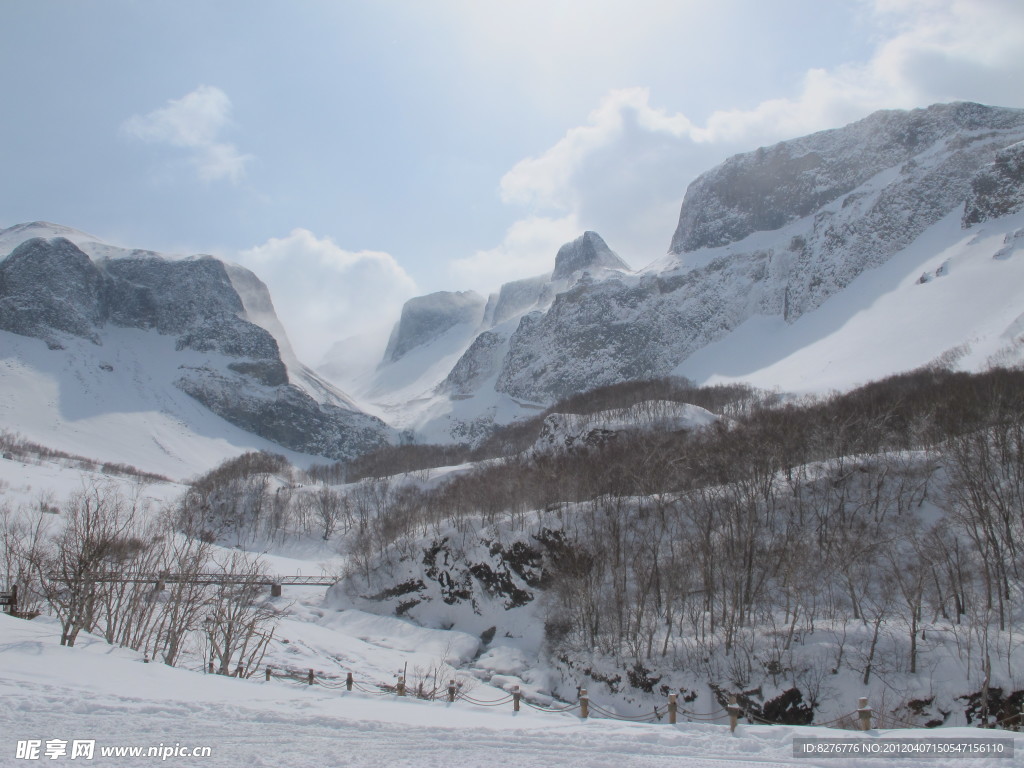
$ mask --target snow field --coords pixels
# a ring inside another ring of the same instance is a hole
[[[198,764],[220,768],[278,766],[558,766],[598,768],[685,766],[689,768],[789,766],[847,768],[865,764],[863,759],[834,758],[817,760],[793,757],[794,737],[935,737],[935,731],[888,731],[860,734],[811,728],[739,726],[734,736],[726,726],[685,723],[644,725],[537,712],[525,707],[516,715],[509,706],[495,709],[337,691],[278,680],[266,683],[261,676],[240,680],[142,662],[137,653],[109,646],[99,638],[83,635],[74,649],[59,647],[57,623],[43,616],[29,623],[0,615],[0,766],[26,766],[32,762],[15,756],[18,740],[95,740],[97,746],[209,746],[213,755],[166,764]],[[373,640],[401,646],[422,636],[399,628],[404,622],[339,615],[338,621]],[[894,768],[963,765],[955,759],[886,758],[883,763]],[[984,758],[968,761],[975,768],[1021,765],[1020,757],[1010,759]],[[109,758],[110,765],[152,765],[159,758]],[[943,728],[945,738],[978,738],[982,731]],[[481,699],[497,699],[497,692],[478,692]],[[340,646],[351,636],[345,631],[336,634]],[[68,755],[46,762],[63,765]]]

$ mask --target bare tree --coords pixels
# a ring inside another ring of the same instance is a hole
[[[233,581],[225,581],[213,588],[206,609],[206,614],[203,624],[210,652],[210,659],[221,674],[231,674],[234,665],[242,669],[245,676],[251,675],[260,663],[275,629],[278,612],[266,595],[266,577],[262,561],[235,550],[222,560],[214,559],[215,569],[226,575],[231,574],[239,578]]]
[[[81,629],[90,630],[95,625],[102,581],[96,578],[115,567],[132,540],[130,534],[136,519],[137,501],[125,499],[113,486],[94,485],[73,496],[62,508],[65,526],[59,535],[41,554],[35,565],[48,602],[62,624],[61,645],[73,646]]]

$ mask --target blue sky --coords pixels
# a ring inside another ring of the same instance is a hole
[[[1024,4],[1016,0],[476,0],[6,0],[0,32],[0,169],[0,226],[41,219],[76,227],[118,244],[180,253],[209,252],[248,265],[266,281],[301,357],[315,363],[333,341],[368,332],[380,341],[406,297],[441,289],[495,290],[504,281],[548,271],[559,244],[594,228],[635,268],[665,254],[687,183],[734,152],[850,122],[880,108],[907,108],[960,99],[1024,108]]]

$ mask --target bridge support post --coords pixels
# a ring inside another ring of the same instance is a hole
[[[282,585],[279,583],[275,583],[271,585],[271,597],[278,597],[282,596]]]

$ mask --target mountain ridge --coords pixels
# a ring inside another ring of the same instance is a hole
[[[149,251],[121,249],[85,238],[91,237],[57,225],[55,237],[34,236],[17,244],[0,263],[0,330],[44,341],[52,353],[92,358],[99,367],[109,366],[102,348],[114,327],[172,338],[174,353],[199,353],[182,359],[180,367],[163,383],[189,395],[218,416],[241,429],[297,452],[334,458],[350,458],[392,439],[393,432],[381,421],[360,411],[352,400],[297,361],[275,314],[266,286],[249,271],[205,255],[174,259]],[[37,222],[0,231],[0,242],[11,243],[24,235],[46,234],[47,223]],[[82,248],[63,235],[82,238]],[[243,298],[236,285],[247,295],[249,310]],[[89,342],[88,347],[74,342],[77,338]],[[98,254],[91,258],[83,248]]]
[[[388,408],[427,439],[462,440],[506,419],[515,419],[575,391],[628,380],[673,375],[697,375],[699,382],[717,381],[714,358],[727,370],[746,353],[726,340],[749,324],[775,328],[775,338],[796,340],[797,322],[828,304],[850,305],[838,299],[855,283],[854,292],[893,291],[925,313],[942,312],[893,272],[883,288],[874,272],[902,254],[897,264],[916,280],[924,273],[943,275],[942,261],[966,266],[986,263],[994,250],[986,238],[1002,239],[1006,263],[1019,242],[1014,216],[1024,207],[1024,111],[962,102],[917,109],[880,111],[852,124],[735,155],[691,182],[684,197],[669,253],[638,272],[614,267],[580,271],[560,282],[545,277],[509,282],[489,299],[485,320],[445,376],[433,373],[409,408],[390,400]],[[977,354],[958,357],[961,365],[983,365],[987,355],[1015,354],[1015,337],[1004,333],[1024,310],[1024,301],[1003,291],[1003,283],[1016,280],[1016,266],[1001,269],[967,268],[946,281],[944,291],[962,282],[963,290],[994,290],[1016,308],[995,327],[1001,309],[965,302],[988,319],[965,323],[962,332],[947,328],[936,359],[951,349],[974,345]],[[904,369],[888,354],[888,368],[878,368],[870,354],[863,362],[864,376],[894,373]],[[924,364],[909,338],[898,341],[910,367]],[[834,376],[805,377],[801,388],[834,386]],[[563,255],[597,233],[589,232],[558,250]],[[799,330],[808,344],[824,339],[800,323]],[[832,333],[846,321],[837,316],[818,331]],[[759,337],[756,351],[762,358],[773,345]],[[699,353],[700,365],[686,362]],[[865,380],[851,377],[846,386]]]

